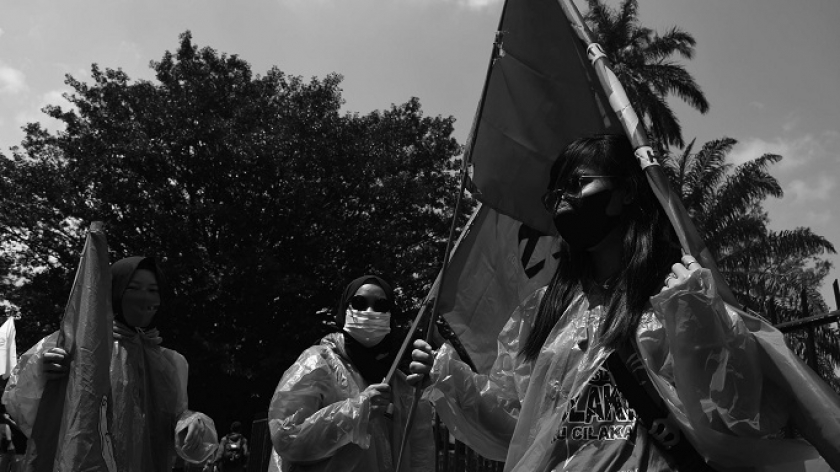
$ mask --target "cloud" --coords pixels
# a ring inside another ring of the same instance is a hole
[[[61,90],[54,90],[47,92],[41,96],[41,107],[48,105],[54,105],[61,106],[66,109],[72,105],[64,98],[65,91]]]
[[[807,221],[809,221],[811,225],[816,226],[827,225],[833,222],[834,220],[831,209],[826,209],[819,211],[807,211],[806,216]]]
[[[412,3],[419,4],[446,3],[473,10],[478,10],[502,3],[503,0],[404,0]],[[294,6],[307,5],[314,3],[318,5],[329,5],[337,2],[341,0],[278,0],[283,4],[294,7]]]
[[[777,154],[783,157],[782,161],[777,165],[780,170],[787,170],[815,162],[833,161],[837,153],[831,149],[840,149],[840,133],[833,131],[827,131],[818,136],[807,134],[792,138],[784,137],[777,137],[771,140],[766,140],[759,138],[750,138],[739,142],[733,149],[728,156],[731,163],[738,165],[757,158],[765,154]]]
[[[120,41],[117,52],[118,50],[119,56],[123,59],[123,64],[131,62],[135,65],[140,65],[145,66],[148,62],[147,58],[144,57],[142,49],[138,43],[129,41]]]
[[[14,117],[17,124],[22,126],[31,122],[39,122],[47,129],[63,128],[63,122],[53,119],[42,112],[43,108],[48,105],[54,105],[62,107],[63,110],[68,111],[75,107],[63,97],[64,90],[53,90],[45,93],[25,111],[20,112]]]
[[[792,181],[785,187],[785,194],[793,197],[796,203],[804,203],[816,201],[829,201],[833,196],[832,194],[837,184],[835,177],[823,174],[814,181],[808,182],[798,179]]]
[[[793,131],[799,127],[801,120],[801,118],[797,116],[792,116],[782,125],[782,129],[787,133],[789,133]]]
[[[454,4],[461,7],[473,10],[478,10],[502,3],[502,0],[411,0],[419,3],[422,2],[434,3],[432,2]]]
[[[16,94],[28,90],[25,74],[21,71],[8,66],[0,62],[0,94]]]
[[[462,6],[465,6],[471,9],[479,9],[491,6],[501,2],[501,0],[456,0],[456,3]]]

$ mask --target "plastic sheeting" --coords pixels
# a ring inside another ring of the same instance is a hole
[[[645,314],[636,333],[637,345],[650,375],[683,432],[703,456],[718,470],[828,470],[827,461],[840,470],[840,399],[787,348],[780,333],[762,321],[727,306],[717,297],[710,271],[701,268],[684,283],[651,298],[652,310]],[[599,306],[590,307],[586,296],[579,294],[549,336],[537,360],[530,367],[515,356],[530,330],[544,290],[540,290],[521,304],[499,337],[499,356],[490,375],[474,375],[447,346],[439,350],[432,373],[433,384],[426,394],[457,438],[488,458],[506,461],[505,471],[542,471],[547,469],[557,431],[563,426],[570,403],[590,381],[611,352],[599,344],[597,324]],[[778,431],[792,419],[810,442],[778,438]]]
[[[344,471],[371,472],[375,471],[388,472],[395,470],[398,451],[414,392],[401,372],[397,372],[392,381],[392,401],[395,409],[392,418],[369,418],[370,401],[363,391],[368,385],[344,355],[342,334],[334,333],[324,338],[320,344],[305,350],[283,376],[276,389],[268,412],[269,426],[274,448],[282,460],[282,470],[335,472]],[[400,472],[430,472],[434,470],[434,444],[431,432],[431,408],[427,402],[420,401]]]
[[[186,460],[198,463],[210,457],[216,449],[218,441],[212,419],[201,413],[187,411],[187,361],[177,352],[158,346],[156,342],[145,338],[139,333],[131,338],[124,338],[114,342],[111,363],[111,383],[113,398],[113,414],[112,427],[115,456],[119,470],[129,472],[170,472],[177,453]],[[44,353],[55,346],[57,332],[43,339],[21,357],[20,362],[10,378],[3,396],[3,402],[9,413],[28,437],[31,433],[46,380],[41,367]],[[185,450],[183,442],[190,423],[195,423],[194,428],[201,444]],[[176,435],[182,440],[176,451]]]

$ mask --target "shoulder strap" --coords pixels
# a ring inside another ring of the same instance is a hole
[[[653,385],[644,364],[631,342],[623,343],[606,359],[607,366],[618,389],[624,396],[637,415],[643,427],[649,429],[655,420],[665,418],[669,415],[667,407]],[[664,451],[677,465],[677,469],[681,471],[714,471],[682,433],[677,444]]]
[[[642,361],[629,343],[622,343],[608,358],[606,363],[616,385],[635,411],[638,417],[646,428],[650,428],[654,420],[666,417],[668,413],[666,406],[652,384]]]

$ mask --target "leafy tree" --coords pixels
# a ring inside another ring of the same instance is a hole
[[[826,238],[813,233],[809,228],[775,231],[768,229],[769,218],[762,206],[767,197],[782,198],[783,191],[776,179],[769,174],[768,168],[782,159],[780,155],[766,154],[736,167],[726,161],[726,157],[736,143],[734,139],[724,138],[706,143],[697,153],[693,152],[694,142],[690,143],[680,155],[671,154],[666,157],[664,167],[670,178],[672,187],[680,193],[683,202],[719,266],[720,271],[745,308],[761,313],[775,324],[801,317],[803,287],[811,315],[825,312],[829,309],[818,290],[831,269],[831,263],[819,257],[836,250]],[[817,329],[820,373],[840,391],[840,383],[833,372],[840,366],[840,350],[835,341],[837,333],[832,328],[825,326]],[[792,346],[802,356],[805,349],[804,332],[788,335]]]
[[[704,94],[684,66],[670,59],[677,53],[684,59],[692,59],[696,42],[692,35],[676,27],[669,29],[663,36],[639,24],[637,0],[622,0],[617,10],[607,6],[603,0],[588,0],[589,8],[586,20],[613,66],[613,70],[625,89],[631,103],[655,141],[662,147],[666,145],[684,146],[681,127],[677,118],[667,101],[668,97],[674,95],[702,113],[707,113],[709,106]]]
[[[302,350],[328,331],[329,312],[346,282],[359,275],[374,271],[395,282],[404,316],[413,312],[437,275],[456,197],[459,144],[451,137],[453,118],[424,117],[418,99],[365,115],[341,112],[340,75],[305,81],[272,68],[263,76],[253,74],[247,61],[194,45],[189,32],[182,34],[178,50],[151,64],[157,81],[131,81],[123,71],[92,66],[92,84],[67,76],[73,108],[47,107],[46,114],[63,122],[66,130],[52,134],[35,122],[26,128],[26,138],[10,159],[2,159],[0,239],[15,245],[17,261],[2,290],[24,313],[19,330],[24,348],[55,328],[65,303],[87,225],[94,220],[105,221],[112,259],[139,254],[159,257],[169,280],[173,297],[157,319],[167,345],[182,352],[191,363],[190,403],[226,424],[234,417],[244,419],[266,408],[280,376]]]

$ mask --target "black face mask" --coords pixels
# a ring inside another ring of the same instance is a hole
[[[569,204],[554,216],[554,224],[562,238],[574,249],[579,250],[593,248],[606,238],[620,223],[620,215],[610,216],[605,213],[614,192],[610,189],[605,190],[585,196]]]

